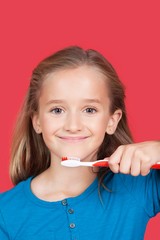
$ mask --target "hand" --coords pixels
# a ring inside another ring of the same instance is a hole
[[[134,176],[138,176],[140,174],[143,176],[147,175],[150,171],[151,166],[155,164],[159,161],[160,161],[160,141],[146,141],[148,142],[143,142],[139,143],[124,145],[119,146],[115,152],[108,158],[106,158],[110,161],[108,161],[110,169],[115,173],[119,173],[118,172],[126,174],[130,174]]]

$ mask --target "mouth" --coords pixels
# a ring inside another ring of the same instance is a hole
[[[76,143],[81,142],[87,139],[89,137],[87,136],[77,136],[73,137],[69,136],[62,136],[58,138],[60,138],[60,139],[66,142],[71,143]]]

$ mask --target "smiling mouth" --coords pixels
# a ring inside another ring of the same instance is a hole
[[[89,137],[84,137],[78,136],[80,137],[76,136],[78,137],[73,137],[67,136],[69,137],[58,137],[62,140],[68,142],[74,143],[83,141]]]

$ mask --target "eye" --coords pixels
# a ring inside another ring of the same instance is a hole
[[[85,109],[85,112],[91,114],[98,112],[97,111],[95,108],[89,107]]]
[[[64,110],[58,107],[51,109],[51,112],[54,114],[58,115],[64,112]]]

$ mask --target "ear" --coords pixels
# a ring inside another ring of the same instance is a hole
[[[107,125],[106,132],[106,133],[110,135],[114,134],[114,132],[115,132],[119,122],[122,116],[122,112],[121,109],[117,109],[110,117]]]
[[[32,120],[32,124],[34,129],[37,134],[40,134],[42,132],[39,119],[38,113],[37,113],[33,115]]]

